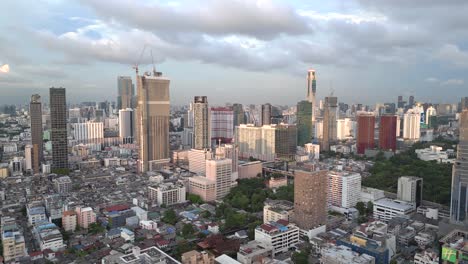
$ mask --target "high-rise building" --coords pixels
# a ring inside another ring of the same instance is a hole
[[[102,144],[104,139],[104,124],[101,122],[86,122],[84,123],[76,123],[72,124],[72,131],[73,137],[78,143],[89,144]]]
[[[410,109],[404,114],[403,125],[403,137],[404,139],[413,140],[419,140],[420,136],[420,114],[419,110],[414,109]]]
[[[208,101],[206,96],[195,96],[193,105],[194,117],[194,149],[201,149],[210,148],[211,139],[210,132],[209,112]]]
[[[311,103],[312,109],[311,108],[312,113],[311,124],[311,132],[312,136],[314,136],[315,128],[314,130],[315,125],[315,121],[316,117],[315,118],[316,98],[316,77],[315,70],[310,69],[308,72],[307,79],[307,101]]]
[[[312,103],[308,101],[301,101],[297,103],[297,110],[296,114],[297,120],[297,125],[298,145],[301,146],[311,142],[312,136]]]
[[[294,177],[294,205],[293,222],[297,224],[300,229],[307,231],[326,224],[327,214],[327,191],[328,183],[327,185],[328,178],[327,171],[324,170],[311,172],[296,170]]]
[[[432,116],[436,116],[437,114],[436,109],[432,106],[431,106],[427,108],[426,112],[425,121],[426,125],[429,125],[430,124],[430,120]]]
[[[272,108],[271,104],[267,103],[268,104],[263,104],[261,107],[261,125],[270,125],[271,123]]]
[[[337,138],[337,97],[325,97],[324,115],[323,122],[323,127],[322,150],[328,151],[330,148],[330,144],[336,142]]]
[[[216,195],[216,199],[222,199],[228,194],[231,189],[233,185],[232,172],[232,161],[229,159],[213,159],[206,161],[206,178],[211,181],[215,182],[216,192],[215,190]]]
[[[136,118],[137,122],[137,141],[139,145],[139,171],[144,172],[152,169],[153,161],[158,161],[165,160],[170,158],[169,149],[169,127],[170,105],[170,95],[169,91],[170,79],[162,76],[162,73],[154,71],[153,76],[145,75],[137,75],[138,102]]]
[[[129,108],[125,109],[123,109],[119,110],[119,136],[124,144],[129,143],[133,143],[135,127],[134,128],[135,123],[134,118],[134,113],[133,109]]]
[[[233,176],[236,180],[237,179],[239,160],[238,161],[239,151],[237,145],[233,144],[225,144],[216,148],[215,153],[216,159],[222,159],[226,158],[227,159],[231,159],[232,163],[232,170]],[[233,175],[236,174],[236,176]]]
[[[410,176],[403,176],[398,179],[397,195],[397,199],[415,204],[417,208],[420,206],[422,201],[423,185],[423,179],[421,178]]]
[[[390,150],[395,151],[396,149],[396,142],[397,120],[397,116],[395,115],[384,115],[380,117],[379,138],[379,145],[380,149],[385,150]]]
[[[24,162],[25,160],[24,169],[27,171],[32,171],[32,155],[33,149],[32,145],[29,145],[29,144],[25,146],[25,157]]]
[[[412,96],[409,96],[408,104],[408,108],[409,106],[410,108],[414,106],[414,96],[410,95]]]
[[[453,166],[452,175],[451,202],[451,220],[454,222],[468,223],[468,109],[464,109],[459,118],[459,142],[457,152],[457,159]]]
[[[117,80],[118,86],[118,94],[117,105],[118,109],[122,109],[133,108],[134,106],[132,102],[135,95],[134,88],[131,77],[129,76],[118,76]]]
[[[31,141],[33,149],[32,150],[32,168],[34,173],[39,173],[40,169],[40,164],[42,160],[43,150],[43,143],[42,112],[42,106],[40,97],[37,93],[31,96],[30,108],[29,111],[30,113]]]
[[[233,118],[234,118],[232,109],[225,107],[212,107],[210,116],[211,122],[211,141],[217,144],[221,141],[221,143],[231,143],[234,134],[233,129]]]
[[[345,118],[343,119],[338,119],[337,122],[337,139],[339,140],[343,140],[353,136],[353,133],[354,121],[353,121],[349,118]]]
[[[361,185],[361,175],[358,173],[352,173],[336,171],[330,171],[328,174],[328,195],[327,199],[329,204],[335,206],[345,208],[350,208],[355,207],[357,203],[360,199]]]
[[[375,147],[375,141],[374,137],[375,133],[374,129],[375,125],[375,116],[373,112],[365,112],[361,111],[357,113],[357,151],[358,154],[364,154],[366,149],[371,149]]]
[[[294,125],[280,124],[276,126],[275,137],[275,151],[277,158],[286,160],[290,161],[295,160],[296,151],[297,145],[297,127]]]
[[[468,97],[462,97],[460,104],[460,112],[463,111],[463,110],[468,108]]]
[[[245,124],[245,117],[244,110],[242,104],[235,103],[232,107],[234,117],[233,122],[234,127],[238,126],[241,124]]]
[[[68,151],[67,128],[67,117],[66,96],[66,92],[65,88],[50,88],[50,96],[49,94],[50,102],[51,130],[52,154],[52,169],[68,169]]]
[[[271,161],[275,159],[276,155],[275,149],[276,143],[275,139],[276,129],[276,125],[268,125],[260,127],[255,126],[251,124],[244,125],[243,124],[236,128],[236,142],[239,147],[239,156],[243,158],[248,158],[252,157],[258,159]]]

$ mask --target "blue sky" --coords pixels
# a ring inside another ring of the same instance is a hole
[[[418,101],[455,102],[462,96],[468,96],[466,73],[468,66],[468,2],[461,0],[436,1],[432,0],[345,0],[339,1],[211,0],[200,1],[118,0],[112,1],[92,0],[10,0],[0,3],[0,65],[9,64],[10,72],[0,72],[0,104],[28,102],[31,92],[46,96],[50,86],[66,86],[70,103],[88,100],[115,100],[117,75],[135,75],[132,68],[145,44],[153,53],[157,68],[171,79],[171,100],[174,105],[186,104],[196,95],[207,95],[211,104],[222,104],[226,102],[287,104],[292,105],[305,97],[306,73],[309,68],[316,68],[319,98],[334,92],[341,102],[370,104],[395,101],[397,96],[414,94]],[[151,56],[146,51],[139,69],[150,70]]]

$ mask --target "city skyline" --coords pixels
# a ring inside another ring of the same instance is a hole
[[[3,94],[0,104],[26,102],[30,94],[38,93],[44,98],[50,86],[68,87],[70,101],[97,99],[101,101],[117,97],[116,76],[134,76],[132,67],[137,61],[145,43],[147,47],[140,63],[142,71],[150,69],[152,51],[157,67],[173,80],[172,105],[187,104],[194,95],[208,94],[213,105],[229,102],[265,103],[294,105],[303,98],[306,85],[305,69],[314,68],[320,77],[317,82],[317,98],[322,98],[334,91],[341,101],[366,103],[394,101],[394,97],[401,94],[407,97],[413,93],[417,100],[445,103],[455,101],[466,87],[464,76],[467,53],[463,39],[468,32],[462,27],[468,3],[431,1],[422,5],[415,3],[398,4],[388,1],[373,3],[366,1],[332,1],[322,4],[299,1],[211,1],[201,8],[190,1],[150,2],[140,1],[130,4],[126,1],[114,1],[112,5],[92,0],[67,2],[46,0],[32,4],[27,1],[17,1],[3,4],[8,13],[0,15],[2,37],[0,43],[0,90]],[[35,16],[35,22],[18,21],[18,11],[24,16]],[[425,19],[426,15],[433,17],[437,24]],[[199,14],[214,14],[199,20]],[[224,6],[230,6],[231,13],[226,13]],[[438,38],[431,36],[434,31],[438,32]],[[141,17],[137,15],[139,10],[145,11]]]

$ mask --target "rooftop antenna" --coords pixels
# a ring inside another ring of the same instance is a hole
[[[334,80],[330,80],[330,89],[331,93],[330,91],[330,96],[331,98],[334,94],[333,81]]]
[[[134,70],[135,68],[136,74],[137,76],[139,71],[138,67],[140,63],[144,52],[147,46],[145,43],[141,52],[138,60],[133,67]]]
[[[150,51],[152,61],[153,69],[153,76],[157,76],[155,67],[153,53],[152,52],[152,48]]]

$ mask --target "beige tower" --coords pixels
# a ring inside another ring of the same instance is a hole
[[[208,103],[206,96],[195,96],[193,105],[194,123],[194,149],[201,149],[210,148],[211,143],[210,128],[210,123]]]
[[[323,123],[323,129],[322,150],[329,151],[331,143],[334,143],[337,139],[337,97],[325,97],[325,103]]]
[[[31,98],[30,106],[31,136],[31,140],[33,148],[32,151],[32,168],[34,173],[40,173],[40,164],[42,160],[43,150],[43,142],[42,119],[42,109],[41,98],[39,94],[34,94]]]
[[[141,76],[137,74],[137,94],[138,94],[136,119],[137,125],[137,139],[139,146],[139,166],[140,172],[145,172],[151,169],[151,162],[169,159],[169,127],[170,105],[169,85],[170,81],[168,78],[162,77],[162,73],[154,71],[153,76],[146,74]]]

